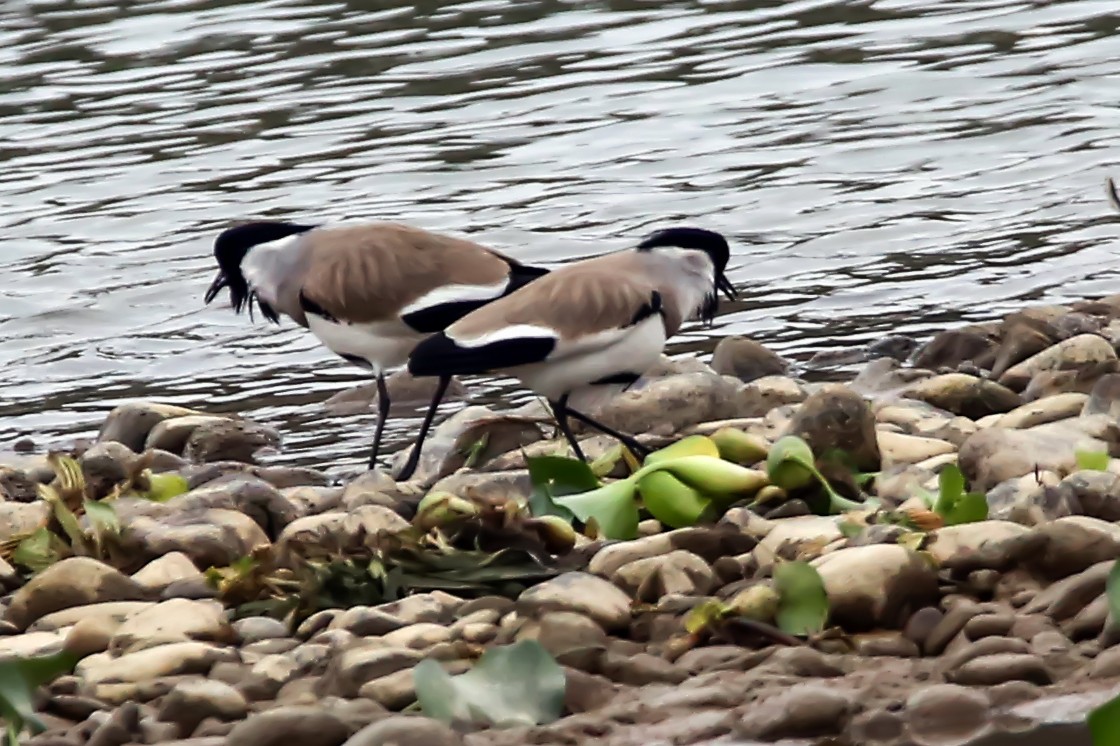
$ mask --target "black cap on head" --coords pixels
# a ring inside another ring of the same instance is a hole
[[[715,269],[715,286],[725,293],[730,300],[734,300],[736,296],[734,287],[724,273],[730,258],[730,248],[724,236],[717,232],[693,227],[675,227],[656,231],[648,235],[636,248],[641,251],[651,250],[661,247],[674,247],[689,250],[703,251],[710,257]]]
[[[279,317],[272,308],[258,298],[250,290],[241,268],[244,258],[253,247],[311,230],[314,226],[275,221],[260,221],[243,224],[223,231],[216,239],[214,245],[214,255],[220,270],[203,298],[208,305],[223,288],[229,288],[231,303],[235,313],[239,313],[248,305],[251,316],[253,301],[257,303],[263,315],[271,321],[278,322]]]

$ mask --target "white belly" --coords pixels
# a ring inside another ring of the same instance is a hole
[[[592,382],[623,373],[642,374],[658,361],[666,341],[663,319],[658,315],[653,315],[631,328],[627,334],[608,347],[586,354],[574,354],[542,363],[512,368],[508,372],[522,381],[527,387],[551,400],[557,399],[566,394],[579,394],[580,390],[591,386]],[[621,386],[614,383],[613,388],[620,390]]]
[[[398,321],[363,323],[337,323],[309,313],[307,317],[309,329],[328,349],[339,355],[360,358],[368,362],[375,374],[403,365],[414,347],[425,337]]]

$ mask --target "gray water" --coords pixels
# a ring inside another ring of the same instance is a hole
[[[1120,173],[1120,43],[1116,0],[976,0],[601,2],[502,0],[363,4],[359,2],[187,0],[27,0],[0,4],[0,341],[0,451],[27,434],[45,448],[91,434],[114,404],[143,397],[253,416],[282,429],[286,461],[324,466],[357,465],[367,448],[372,415],[329,416],[320,402],[365,379],[289,322],[279,329],[201,303],[212,274],[211,241],[231,221],[263,216],[311,221],[391,219],[469,236],[531,262],[555,263],[625,247],[654,227],[685,221],[724,231],[733,243],[732,277],[744,297],[724,307],[714,328],[684,331],[671,352],[708,354],[720,335],[743,332],[797,359],[903,332],[921,336],[964,320],[986,318],[1028,302],[1056,302],[1120,290],[1113,259],[1120,224],[1104,198],[1103,179]],[[472,382],[478,402],[521,396],[508,380]],[[391,423],[394,448],[416,427],[415,412]]]

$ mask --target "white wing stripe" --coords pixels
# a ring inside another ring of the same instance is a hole
[[[505,290],[508,284],[508,279],[504,279],[493,285],[472,285],[454,284],[437,287],[401,309],[399,315],[404,316],[427,309],[458,302],[491,300],[500,296]]]

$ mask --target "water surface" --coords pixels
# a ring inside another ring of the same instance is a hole
[[[47,447],[93,433],[109,407],[145,397],[252,416],[278,426],[287,438],[283,461],[324,466],[357,465],[366,450],[372,415],[326,415],[320,402],[364,378],[289,322],[278,329],[200,301],[212,274],[210,242],[229,222],[257,216],[311,221],[393,219],[466,235],[531,262],[556,263],[625,247],[653,228],[684,221],[724,231],[733,242],[732,278],[744,291],[709,330],[693,328],[677,337],[672,352],[708,354],[720,335],[746,333],[795,358],[875,340],[894,330],[923,336],[962,320],[986,318],[1028,302],[1055,302],[1120,290],[1112,255],[1120,228],[1102,193],[1105,176],[1120,174],[1114,142],[1120,127],[1120,16],[1112,0],[1028,1],[986,0],[587,2],[497,0],[368,4],[312,1],[152,0],[142,3],[47,0],[0,5],[0,274],[0,451],[25,434]],[[480,402],[520,400],[509,381],[487,380],[471,387]],[[413,432],[411,415],[390,425],[395,447]]]

